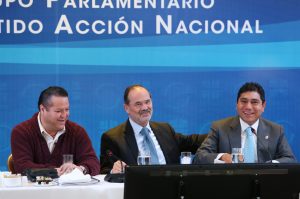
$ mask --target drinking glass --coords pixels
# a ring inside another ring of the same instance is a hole
[[[4,176],[12,175],[10,174],[12,173],[7,171],[1,172],[0,170],[0,188],[3,183],[3,180]]]
[[[191,164],[192,162],[192,156],[191,152],[181,152],[180,161],[181,164]]]
[[[231,153],[232,157],[232,163],[243,163],[244,161],[244,156],[242,152],[242,148],[232,148],[232,155]]]
[[[63,154],[63,164],[68,163],[73,163],[73,154]]]
[[[149,153],[141,153],[139,152],[137,159],[138,166],[139,165],[150,165],[151,163],[151,157]]]

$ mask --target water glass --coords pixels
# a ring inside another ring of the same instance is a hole
[[[244,156],[242,152],[242,148],[232,148],[232,155],[231,153],[232,159],[232,163],[243,163],[244,161]]]
[[[137,159],[137,164],[140,165],[150,165],[151,163],[151,158],[150,154],[143,154],[139,153]]]
[[[23,176],[21,177],[22,179],[22,186],[27,186],[28,184],[28,180],[27,176]]]
[[[6,171],[4,172],[0,172],[0,187],[3,183],[3,180],[4,176],[12,175],[11,174],[11,172]]]
[[[73,154],[63,154],[63,164],[68,163],[73,163]]]
[[[191,164],[192,162],[192,156],[191,152],[181,152],[180,161],[181,164]]]

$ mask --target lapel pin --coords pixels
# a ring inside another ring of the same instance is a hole
[[[269,137],[268,134],[267,136],[265,136],[266,141]]]

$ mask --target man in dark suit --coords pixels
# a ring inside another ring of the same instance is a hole
[[[231,152],[232,154],[232,148],[244,148],[246,145],[246,136],[247,138],[246,130],[250,127],[251,136],[253,137],[253,159],[252,163],[258,162],[259,163],[271,162],[284,163],[290,163],[297,162],[288,143],[284,133],[283,127],[268,120],[262,118],[261,115],[264,111],[266,105],[264,89],[257,83],[248,82],[244,84],[239,90],[237,98],[237,105],[236,105],[238,116],[234,117],[230,117],[213,123],[210,132],[208,136],[199,149],[198,149],[194,159],[194,163],[231,163],[232,161]]]
[[[131,165],[136,165],[138,153],[144,150],[143,145],[144,139],[140,132],[145,126],[155,147],[158,159],[157,164],[166,164],[179,163],[180,151],[191,151],[193,154],[201,144],[206,135],[193,135],[187,136],[175,133],[174,129],[167,123],[150,122],[153,110],[151,95],[147,89],[140,85],[133,85],[126,88],[124,95],[124,108],[130,118],[124,123],[116,127],[111,129],[103,134],[101,140],[101,153],[100,157],[101,169],[101,173],[117,173],[121,172],[126,164]]]

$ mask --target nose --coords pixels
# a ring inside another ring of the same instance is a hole
[[[143,109],[141,110],[147,110],[149,108],[147,104],[145,103],[143,103],[141,108]]]
[[[250,101],[245,104],[245,108],[250,109],[252,108],[252,105]]]

